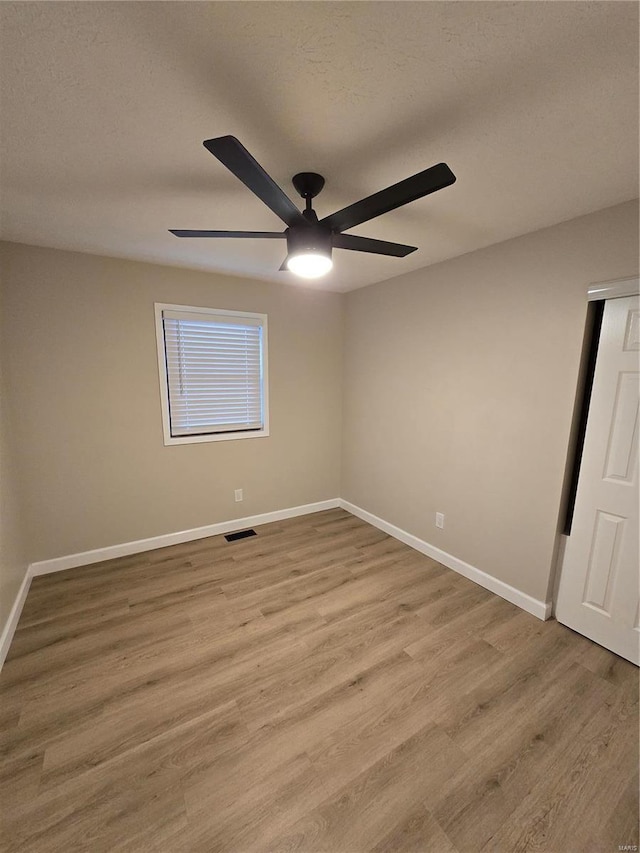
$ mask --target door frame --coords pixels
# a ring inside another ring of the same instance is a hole
[[[640,291],[640,277],[631,277],[629,278],[615,280],[607,282],[594,283],[589,286],[587,297],[588,301],[602,300],[623,297],[639,295]]]

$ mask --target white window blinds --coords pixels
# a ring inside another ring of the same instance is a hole
[[[228,313],[175,311],[164,309],[162,313],[170,427],[171,437],[260,430],[264,428],[263,356],[263,320],[258,317]]]

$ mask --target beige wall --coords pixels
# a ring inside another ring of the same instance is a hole
[[[27,565],[22,516],[20,504],[20,485],[16,469],[15,438],[16,432],[10,416],[8,402],[10,395],[7,372],[4,366],[4,353],[0,350],[0,634],[4,627],[26,573]],[[3,313],[2,294],[0,290],[0,321]],[[0,335],[0,349],[5,341]]]
[[[0,244],[3,271],[2,362],[12,392],[2,402],[0,569],[3,596],[0,626],[22,579],[26,563],[340,496],[540,600],[547,598],[586,311],[588,283],[638,274],[637,203],[628,203],[345,295],[8,243]],[[153,307],[155,301],[268,313],[269,318],[271,434],[269,438],[163,447]],[[447,514],[443,532],[434,527],[434,512]],[[244,503],[233,502],[235,488],[244,488]],[[18,498],[25,518],[21,529]]]
[[[5,243],[2,247],[5,282],[4,338],[8,371],[14,391],[10,399],[17,428],[17,462],[23,486],[29,561],[41,560],[331,498],[339,495],[341,422],[342,298],[336,294],[161,266]],[[153,302],[160,302],[267,313],[269,326],[270,437],[165,447],[163,443]],[[235,488],[244,488],[244,503],[234,503]]]
[[[586,313],[586,294],[588,283],[638,275],[638,202],[630,202],[350,293],[346,296],[342,497],[542,601],[547,598]],[[434,512],[445,512],[445,530],[435,528]]]

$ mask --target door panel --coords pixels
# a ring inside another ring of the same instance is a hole
[[[582,602],[610,616],[610,611],[612,592],[616,574],[619,568],[620,545],[623,529],[626,519],[599,511],[596,515],[596,520],[590,557],[587,569],[587,575],[584,594]]]
[[[638,405],[639,395],[638,372],[620,372],[618,379],[618,385],[612,420],[604,472],[605,479],[611,479],[625,482],[631,484],[637,450]]]
[[[639,593],[639,522],[638,430],[640,378],[638,355],[640,344],[640,313],[638,296],[608,300],[605,306],[571,533],[566,545],[555,612],[558,620],[635,663],[640,664]]]

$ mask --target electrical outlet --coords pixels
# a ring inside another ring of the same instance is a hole
[[[243,501],[243,489],[236,489],[235,492],[235,502],[239,502]]]
[[[435,521],[436,527],[440,528],[444,528],[444,514],[440,512],[436,512],[435,517]]]

